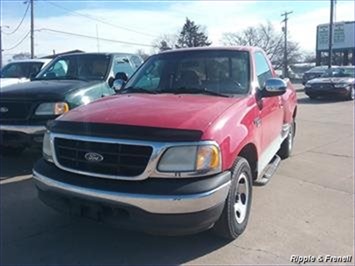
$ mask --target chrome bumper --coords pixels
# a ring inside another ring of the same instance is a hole
[[[165,195],[143,194],[137,194],[114,192],[76,186],[51,179],[34,171],[33,172],[33,178],[40,189],[46,191],[54,191],[65,194],[91,200],[117,204],[127,204],[151,213],[162,214],[192,213],[206,210],[224,202],[228,194],[231,181],[229,181],[218,187],[212,190],[201,193],[185,195]],[[230,175],[230,172],[225,172],[220,175]]]
[[[45,126],[38,126],[20,125],[0,125],[0,130],[3,131],[8,131],[19,132],[32,135],[39,134],[44,134],[45,130],[46,130]]]

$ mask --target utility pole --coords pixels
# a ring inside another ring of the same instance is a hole
[[[2,28],[0,25],[0,68],[2,68],[2,51],[3,53],[2,44]]]
[[[287,33],[288,35],[287,29],[288,15],[293,13],[293,11],[287,12],[286,11],[280,16],[284,16],[284,20],[281,22],[284,22],[283,33],[284,31],[284,70],[283,74],[286,79],[288,76],[288,67],[287,50]]]
[[[7,26],[1,26],[0,24],[0,68],[2,68],[2,61],[3,63],[2,56],[3,49],[2,46],[2,28],[10,28]]]
[[[329,39],[328,58],[328,68],[331,68],[332,64],[332,55],[333,35],[333,28],[334,10],[334,0],[330,0],[330,16],[329,33]]]
[[[100,52],[99,36],[98,30],[98,26],[96,23],[96,31],[97,45],[97,51]]]
[[[30,35],[31,45],[31,59],[35,58],[34,57],[34,0],[30,0],[31,10],[31,28],[30,32],[31,31]]]

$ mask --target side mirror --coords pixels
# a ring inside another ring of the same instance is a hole
[[[113,85],[112,87],[117,93],[120,89],[121,90],[125,83],[125,81],[121,79],[116,79],[113,81]]]
[[[128,77],[126,73],[122,72],[118,72],[117,74],[116,72],[115,79],[116,80],[122,80],[126,82],[128,79]]]
[[[266,81],[264,87],[261,92],[262,92],[262,97],[270,97],[277,96],[281,95],[285,93],[287,88],[287,85],[285,81],[279,78],[271,78],[267,80]]]

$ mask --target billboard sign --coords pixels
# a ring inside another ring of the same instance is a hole
[[[340,22],[338,23],[334,23],[333,30],[333,49],[338,49],[355,48],[354,31],[355,26],[355,22]],[[329,24],[322,24],[317,27],[317,51],[324,50],[328,50],[329,46]]]

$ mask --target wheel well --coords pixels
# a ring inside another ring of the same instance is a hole
[[[294,110],[293,115],[292,114],[293,119],[295,119],[297,114],[297,105]]]
[[[250,143],[243,147],[243,148],[238,155],[239,156],[245,158],[248,162],[250,166],[252,174],[252,176],[254,180],[256,179],[258,175],[257,170],[257,162],[258,158],[257,154],[257,150],[254,144]]]

